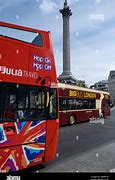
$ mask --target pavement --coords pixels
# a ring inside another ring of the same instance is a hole
[[[72,159],[62,163],[59,164],[61,165],[58,165],[47,170],[44,171],[47,172],[111,172],[115,173],[115,142],[108,144],[104,146],[97,148],[94,150],[83,153],[79,156],[77,157],[72,156]],[[108,158],[109,157],[111,158]]]
[[[45,172],[106,172],[115,173],[115,140],[113,137],[113,140],[109,141],[106,143],[99,146],[94,147],[96,148],[86,150],[78,155],[76,155],[72,154],[71,158],[65,160],[67,161],[60,161],[60,163],[58,164],[54,164],[56,165],[47,169],[45,169]],[[114,107],[110,110],[114,112],[115,108],[115,107]],[[114,128],[110,126],[107,126],[111,132],[110,128]],[[113,115],[113,121],[114,119],[114,113]],[[115,135],[114,133],[113,136]],[[101,139],[101,136],[100,137]]]
[[[111,111],[115,110],[115,106],[114,105],[111,109]]]

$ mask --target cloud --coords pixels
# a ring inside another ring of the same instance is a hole
[[[0,0],[0,12],[7,8],[13,7],[12,8],[14,7],[12,6],[18,5],[28,0],[18,0],[20,1],[12,0],[13,1],[9,0],[5,1]]]
[[[49,14],[55,11],[58,6],[56,3],[50,0],[42,0],[42,2],[39,7],[43,13],[48,14]]]
[[[98,4],[101,3],[101,0],[96,0],[97,5]]]

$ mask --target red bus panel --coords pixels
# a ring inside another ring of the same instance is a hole
[[[0,22],[0,172],[10,172],[23,169],[32,166],[46,162],[55,158],[58,140],[58,128],[59,124],[58,115],[58,108],[57,81],[55,63],[53,52],[53,49],[51,41],[50,32],[43,31],[26,27],[21,26],[3,22]]]

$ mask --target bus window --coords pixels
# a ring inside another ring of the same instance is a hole
[[[25,120],[23,121],[30,120],[41,120],[46,119],[46,105],[45,101],[46,93],[46,88],[34,87],[30,86],[20,85],[8,84],[4,91],[1,90],[0,99],[0,100],[5,103],[0,103],[0,119],[6,121],[20,121]],[[51,96],[52,98],[52,105],[56,110],[55,106],[53,96]],[[2,119],[2,115],[3,113],[3,117]],[[54,113],[53,111],[52,113]]]
[[[22,89],[19,94],[18,101],[18,114],[20,114],[20,115],[19,119],[34,120],[40,120],[45,118],[46,117],[45,112],[46,109],[45,104],[45,95],[46,89],[44,88],[35,88],[37,87],[33,88],[31,87],[29,88],[27,89],[29,90],[25,90],[25,88]]]
[[[78,109],[83,109],[83,100],[78,100],[77,110]]]
[[[16,113],[15,115],[16,112],[15,110],[17,107],[16,94],[16,90],[13,86],[11,89],[11,86],[7,86],[9,87],[6,87],[5,93],[4,104],[4,116],[3,117],[4,119],[9,121],[16,120],[16,115],[15,117]]]
[[[66,110],[67,110],[67,99],[65,98],[60,97],[60,109],[61,111]]]
[[[88,109],[89,108],[88,105],[88,101],[87,100],[83,100],[83,109]]]
[[[41,34],[36,32],[32,32],[24,30],[12,28],[0,26],[0,35],[5,36],[5,37],[14,39],[22,41],[36,45],[42,47],[43,45],[42,35]]]
[[[37,36],[33,39],[31,43],[39,46],[43,46],[43,42],[42,39],[41,34],[37,33]]]
[[[66,98],[60,97],[60,109],[61,111],[66,110],[70,110],[85,109],[91,109],[95,108],[95,99],[89,100],[91,99],[85,99],[71,98]]]
[[[68,99],[68,110],[72,110],[73,108],[72,109],[73,104],[73,100],[72,99]]]
[[[37,119],[39,120],[40,117],[40,119],[44,119],[46,117],[45,113],[46,109],[45,102],[45,91],[46,93],[45,88],[43,91],[43,89],[41,90],[37,88],[38,89],[32,89],[29,93],[30,104],[29,102],[30,106],[30,108],[26,110],[25,114],[26,116],[26,118],[31,118],[32,120],[34,119],[38,120]]]
[[[49,115],[50,119],[57,119],[58,115],[57,102],[57,97],[56,99],[57,95],[56,89],[51,89],[50,93],[49,106]]]
[[[96,103],[95,99],[91,99],[93,100],[88,100],[89,105],[88,103],[89,110],[90,109],[95,109],[96,107]]]

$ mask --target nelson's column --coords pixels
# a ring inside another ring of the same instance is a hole
[[[71,10],[68,5],[67,2],[67,0],[65,0],[64,4],[64,8],[60,10],[61,15],[62,13],[63,21],[63,71],[61,75],[60,74],[58,78],[59,82],[71,84],[76,84],[77,80],[77,79],[74,78],[70,70],[70,32],[69,21],[70,17],[72,14]]]

